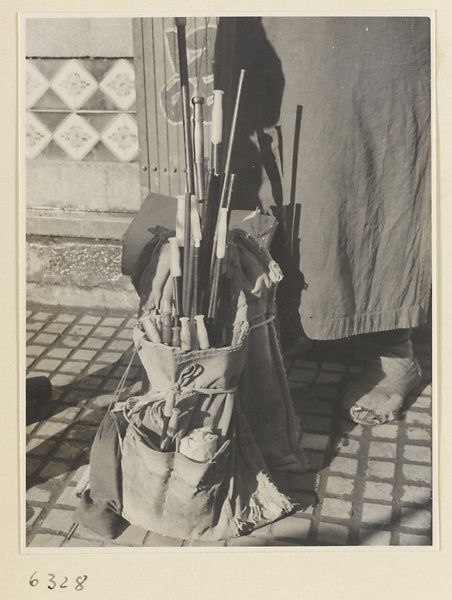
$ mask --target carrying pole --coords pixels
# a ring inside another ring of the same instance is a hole
[[[188,315],[191,292],[188,281],[189,271],[190,255],[191,233],[190,228],[191,196],[195,194],[194,177],[193,145],[192,140],[190,112],[190,101],[186,43],[186,17],[176,17],[174,20],[177,31],[178,49],[179,69],[182,104],[182,111],[184,138],[186,182],[185,199],[184,245],[183,270],[183,308],[184,314]]]

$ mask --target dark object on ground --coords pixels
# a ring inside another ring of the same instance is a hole
[[[26,423],[27,425],[43,419],[47,417],[49,412],[52,400],[52,385],[47,377],[32,377],[26,380]]]

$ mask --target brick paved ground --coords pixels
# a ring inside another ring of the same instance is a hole
[[[134,314],[102,310],[83,310],[39,305],[27,307],[27,377],[48,375],[53,385],[53,408],[48,419],[27,426],[27,447],[26,542],[29,547],[153,547],[224,546],[331,546],[352,545],[397,546],[430,545],[432,540],[431,447],[431,337],[428,329],[416,332],[415,349],[424,371],[424,381],[407,399],[403,420],[370,429],[337,419],[338,400],[345,383],[360,372],[362,363],[349,341],[317,344],[310,353],[309,360],[290,360],[287,366],[294,404],[304,423],[303,444],[312,469],[305,475],[282,474],[277,479],[278,486],[302,505],[299,511],[248,536],[225,542],[211,544],[168,538],[130,526],[114,542],[105,540],[80,525],[67,540],[72,524],[72,515],[78,501],[74,494],[75,487],[86,471],[91,443],[101,420],[131,356]],[[141,374],[139,363],[134,361],[128,382],[131,387],[139,385]]]

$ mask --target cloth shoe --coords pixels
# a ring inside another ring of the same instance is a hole
[[[378,334],[366,336],[364,343],[368,350],[373,351],[367,361],[363,372],[358,378],[347,385],[344,391],[342,403],[343,413],[345,417],[359,424],[366,425],[378,425],[397,419],[405,399],[409,392],[420,383],[422,373],[419,364],[414,356],[410,336],[411,330],[402,330],[398,337],[398,342],[389,344],[380,342],[392,341],[388,335],[384,338]],[[393,337],[397,338],[396,331]]]

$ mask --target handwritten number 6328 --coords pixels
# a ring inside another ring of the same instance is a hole
[[[64,589],[68,588],[67,582],[69,581],[68,577],[64,576],[62,582],[58,584],[55,578],[57,575],[50,573],[48,575],[48,583],[47,587],[50,591],[58,587]],[[77,591],[82,591],[84,588],[83,584],[87,581],[87,575],[75,577],[75,584],[74,589]],[[37,572],[36,570],[31,576],[28,584],[32,587],[36,587],[40,582],[36,576]]]

